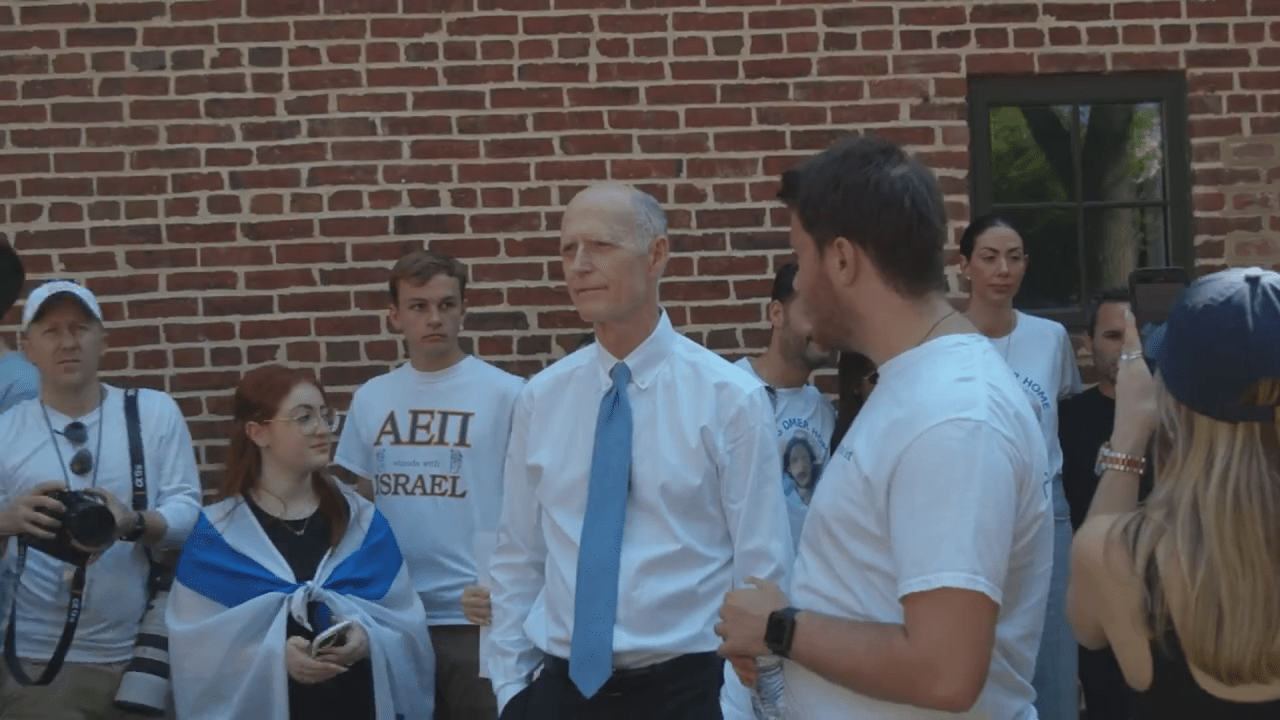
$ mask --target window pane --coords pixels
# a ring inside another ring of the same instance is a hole
[[[991,162],[990,169],[994,203],[1024,203],[1074,200],[1074,164],[1070,134],[1072,105],[1059,106],[1013,107],[992,107],[990,111]]]
[[[1105,288],[1127,285],[1129,273],[1137,267],[1169,265],[1167,253],[1168,243],[1164,207],[1142,208],[1090,208],[1085,211],[1085,261],[1088,293],[1092,294]]]
[[[1165,199],[1164,183],[1163,130],[1159,103],[1139,104],[1105,104],[1079,107],[1079,121],[1084,133],[1081,154],[1083,193],[1087,201],[1127,202],[1146,200],[1158,201]]]
[[[1015,301],[1016,307],[1027,310],[1075,307],[1080,303],[1080,280],[1077,227],[1078,215],[1076,209],[1066,208],[1046,209],[997,209],[999,213],[1013,224],[1023,238],[1028,257],[1027,272]]]

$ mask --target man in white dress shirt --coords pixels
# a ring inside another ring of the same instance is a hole
[[[516,403],[505,473],[504,510],[491,567],[493,614],[489,667],[503,720],[576,718],[719,719],[719,692],[723,677],[713,626],[722,595],[751,576],[782,582],[794,555],[777,474],[780,464],[769,397],[761,381],[678,334],[658,302],[658,287],[669,253],[664,214],[653,198],[626,186],[597,185],[580,192],[568,205],[561,224],[562,261],[570,296],[583,319],[592,323],[597,340],[551,366],[528,382]]]
[[[892,720],[951,718],[1026,720],[1034,718],[1032,678],[1048,594],[1053,537],[1047,449],[1035,416],[1011,370],[983,336],[945,300],[943,247],[947,230],[944,207],[932,173],[893,144],[870,136],[840,143],[784,176],[781,197],[791,209],[791,239],[800,267],[796,285],[813,319],[817,341],[865,354],[879,369],[878,383],[825,471],[809,511],[788,596],[768,583],[728,594],[717,631],[726,640],[720,649],[744,679],[752,680],[752,658],[772,653],[783,657],[788,702],[795,717]]]

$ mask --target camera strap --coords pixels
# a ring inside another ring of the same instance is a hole
[[[145,460],[138,404],[138,388],[127,388],[125,392],[124,403],[131,469],[130,475],[132,488],[132,507],[137,512],[144,512],[148,506]],[[142,546],[149,564],[148,585],[149,600],[153,598],[162,587],[166,572],[166,568],[155,560],[149,547]]]
[[[15,631],[16,623],[16,597],[11,605],[8,627],[5,635],[4,660],[11,676],[22,686],[48,685],[59,673],[74,637],[82,609],[86,580],[86,564],[77,564],[71,580],[71,594],[63,631],[55,647],[53,654],[41,675],[33,682],[24,672],[16,655]],[[127,388],[125,392],[124,403],[131,464],[132,505],[135,511],[141,512],[147,508],[146,480],[137,388]],[[150,566],[148,583],[150,595],[154,596],[158,567],[148,548],[143,547]],[[16,575],[20,578],[25,566],[27,547],[25,539],[19,538],[16,560]]]
[[[56,645],[52,656],[40,677],[33,682],[24,672],[16,655],[15,637],[16,617],[16,596],[12,604],[5,638],[4,657],[10,675],[22,686],[36,685],[40,686],[47,685],[55,678],[62,666],[73,639],[81,612],[86,581],[86,565],[77,565],[71,581],[71,594],[63,631]],[[20,538],[16,560],[16,576],[20,577],[25,565],[27,546],[25,540]]]

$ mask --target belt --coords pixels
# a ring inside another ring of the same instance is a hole
[[[627,690],[633,690],[656,682],[666,686],[666,679],[674,676],[687,677],[690,673],[705,668],[708,664],[722,662],[716,651],[680,655],[669,660],[638,668],[615,669],[607,682],[601,689],[601,693],[613,694]],[[568,677],[569,669],[569,660],[548,654],[544,660],[544,671],[556,676]]]

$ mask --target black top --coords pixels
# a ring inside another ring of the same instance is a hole
[[[1150,644],[1152,659],[1152,679],[1150,687],[1138,697],[1133,720],[1166,720],[1180,718],[1214,720],[1275,720],[1280,717],[1280,699],[1260,702],[1247,702],[1230,701],[1214,696],[1202,688],[1193,675],[1176,632],[1171,623],[1162,642],[1153,639]],[[1147,561],[1146,574],[1148,587],[1158,587],[1158,572],[1154,555]]]
[[[291,677],[287,680],[291,720],[374,720],[375,710],[371,660],[365,658],[355,663],[345,672],[325,682],[309,685],[298,683]],[[321,561],[329,549],[331,527],[329,521],[318,510],[309,518],[302,520],[283,520],[268,514],[246,496],[246,501],[266,533],[293,571],[296,581],[305,582],[313,579]],[[315,635],[290,615],[287,620],[286,637],[299,636],[311,640]],[[311,603],[307,609],[314,627],[318,603]]]
[[[1095,471],[1098,450],[1110,437],[1114,428],[1115,402],[1094,386],[1076,395],[1059,401],[1059,436],[1063,459],[1062,474],[1065,494],[1069,504],[1073,531],[1078,530],[1084,520],[1100,479]],[[1139,501],[1145,499],[1152,487],[1152,464],[1148,457],[1147,469],[1140,481]]]

